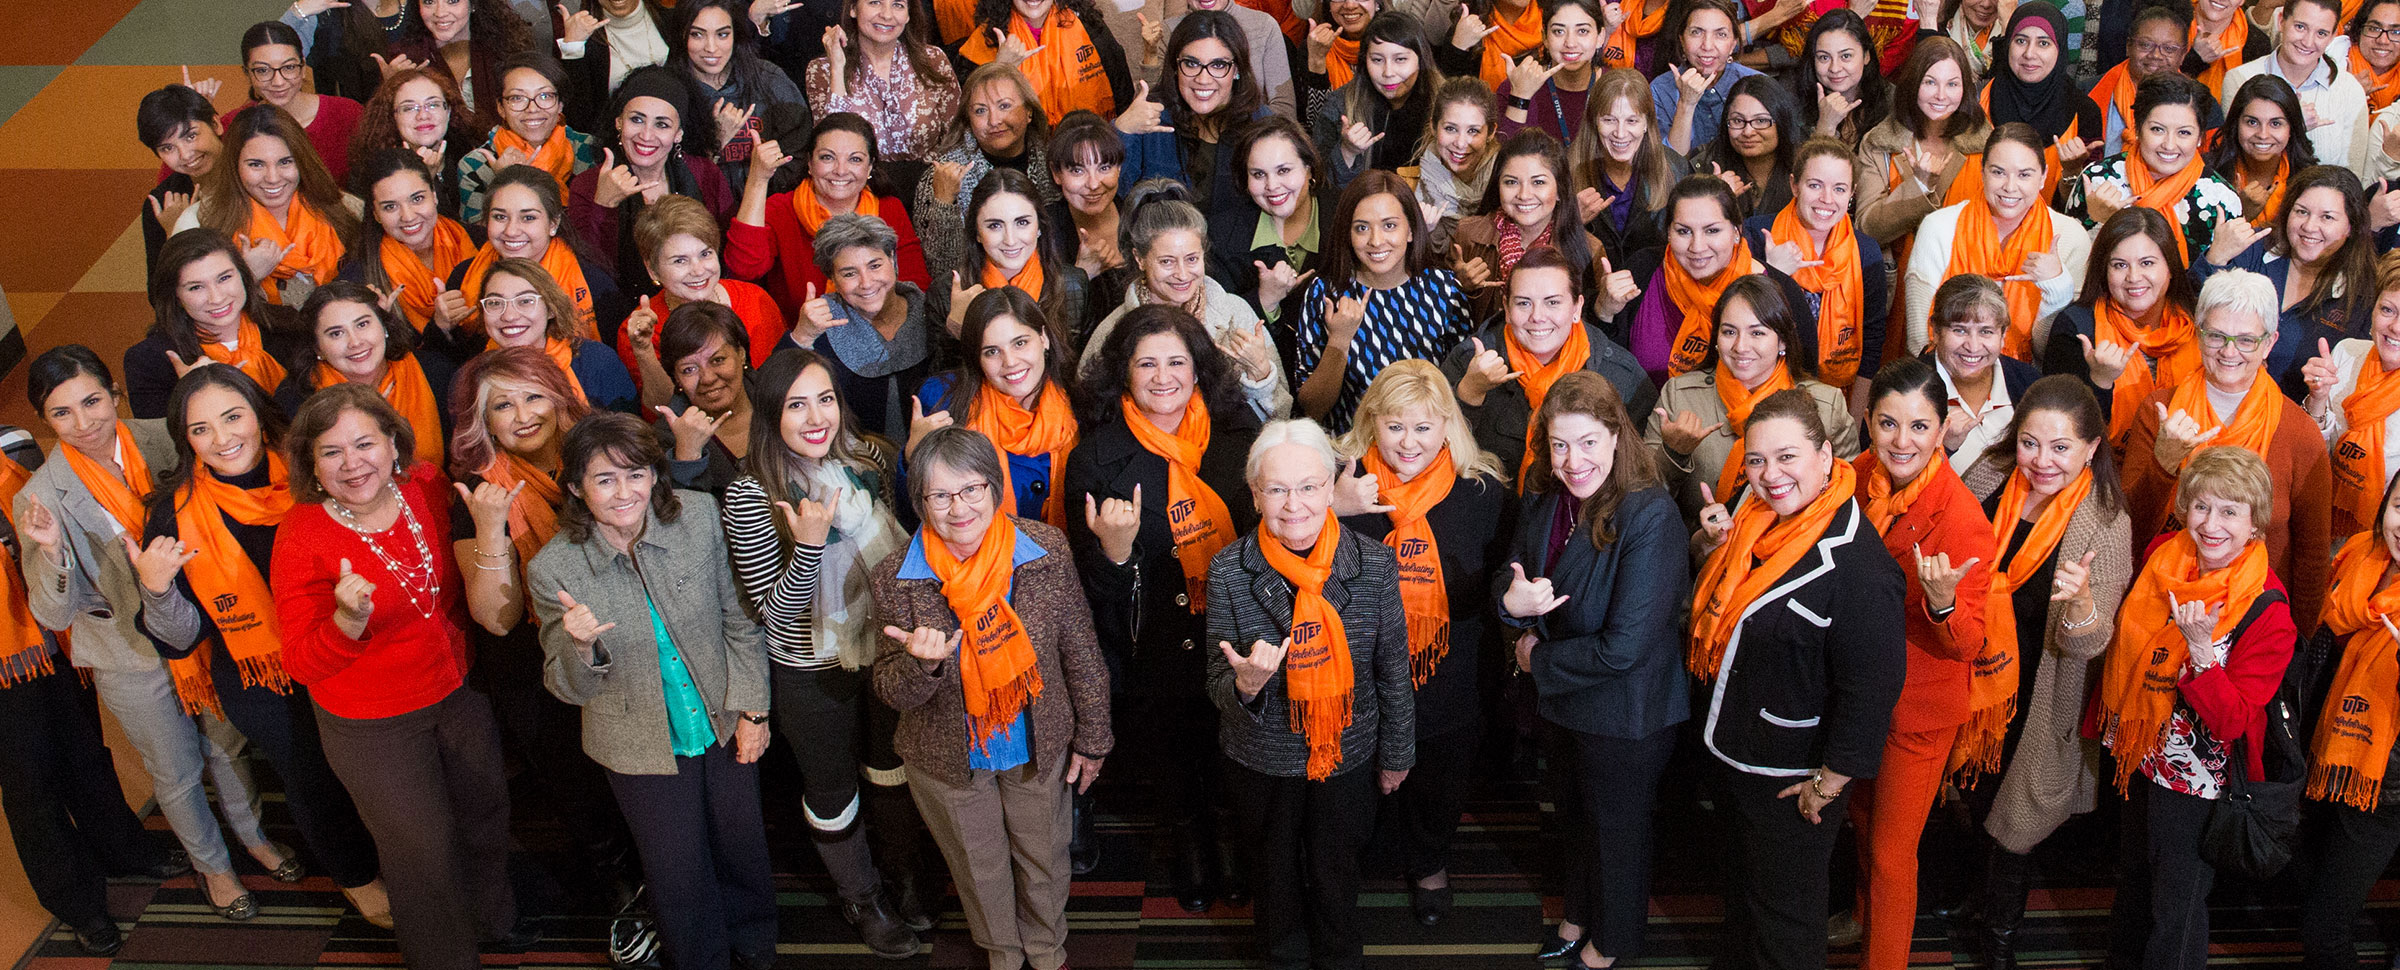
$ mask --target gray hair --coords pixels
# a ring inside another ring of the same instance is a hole
[[[833,216],[827,219],[813,237],[814,261],[821,274],[830,279],[834,272],[834,260],[845,250],[858,247],[870,247],[880,250],[886,257],[896,257],[897,239],[895,230],[881,219],[852,212]]]
[[[2251,314],[2261,321],[2265,334],[2271,337],[2277,333],[2281,313],[2280,297],[2274,284],[2261,274],[2244,270],[2223,270],[2212,275],[2201,288],[2193,318],[2200,326],[2207,326],[2211,315],[2219,311]]]
[[[908,454],[908,460],[914,466],[909,477],[911,496],[921,518],[931,519],[931,511],[924,506],[930,469],[939,466],[961,474],[981,477],[996,490],[1004,487],[1005,479],[997,446],[982,433],[960,426],[952,425],[927,433]],[[1007,507],[1003,501],[997,507]]]
[[[1248,454],[1245,467],[1245,481],[1255,485],[1259,479],[1262,458],[1266,452],[1280,445],[1295,444],[1309,448],[1321,457],[1328,475],[1339,475],[1343,461],[1327,433],[1314,419],[1293,418],[1269,422],[1259,432]]]
[[[1164,178],[1151,178],[1138,183],[1128,195],[1129,207],[1122,210],[1131,215],[1122,229],[1122,244],[1124,251],[1146,259],[1158,237],[1167,232],[1182,230],[1196,232],[1206,243],[1208,228],[1204,216],[1188,199],[1184,185]]]

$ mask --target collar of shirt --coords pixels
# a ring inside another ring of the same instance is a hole
[[[1274,218],[1270,213],[1261,212],[1251,243],[1253,249],[1272,246],[1289,250],[1305,251],[1313,254],[1321,251],[1320,224],[1316,207],[1321,203],[1313,195],[1305,209],[1296,215],[1303,220],[1303,234],[1295,243],[1286,246]]]
[[[2328,57],[2320,55],[2316,67],[2304,81],[2295,82],[2283,73],[2283,64],[2279,50],[2268,55],[2267,73],[2272,74],[2292,84],[2296,92],[2307,92],[2330,87],[2334,77],[2334,72]]]

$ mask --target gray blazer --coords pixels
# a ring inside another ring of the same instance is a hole
[[[562,534],[548,543],[529,565],[528,596],[540,623],[545,685],[559,699],[583,708],[583,750],[604,768],[625,775],[675,774],[658,647],[646,603],[656,607],[704,701],[718,743],[729,743],[739,712],[769,710],[768,661],[759,630],[745,609],[730,567],[715,499],[706,493],[677,490],[682,509],[674,522],[661,522],[654,514],[628,556],[597,537],[577,544]],[[596,643],[594,662],[586,663],[563,628],[558,593],[563,589],[591,608],[599,622],[617,624]]]
[[[126,533],[70,468],[61,444],[53,446],[48,459],[35,471],[14,500],[14,520],[23,522],[32,501],[38,497],[61,521],[66,563],[55,564],[37,548],[28,548],[22,560],[31,612],[44,628],[72,632],[74,665],[109,671],[157,670],[162,663],[152,643],[136,623],[143,605],[140,584],[119,538]],[[160,419],[131,419],[124,421],[154,477],[165,476],[177,464],[172,439]]]

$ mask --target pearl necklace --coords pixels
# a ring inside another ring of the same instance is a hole
[[[362,527],[348,506],[337,500],[329,503],[339,519],[356,534],[395,579],[412,606],[427,620],[434,619],[439,609],[440,588],[438,569],[420,525],[408,503],[399,495],[395,486],[387,482],[386,489],[390,492],[411,535],[418,561],[404,566],[376,540],[375,535]]]

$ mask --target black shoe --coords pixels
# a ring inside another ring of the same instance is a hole
[[[1572,953],[1582,946],[1582,941],[1565,939],[1554,932],[1542,945],[1537,957],[1543,961],[1562,959]]]
[[[1231,906],[1242,906],[1250,902],[1248,886],[1236,852],[1226,850],[1224,846],[1211,843],[1215,850],[1215,869],[1217,878],[1214,884],[1217,898]]]
[[[1194,826],[1178,825],[1172,837],[1174,844],[1173,891],[1179,907],[1188,913],[1197,914],[1207,911],[1215,900],[1214,884],[1217,867],[1208,855],[1209,841],[1195,831]]]
[[[933,929],[934,921],[925,908],[920,894],[917,877],[913,873],[902,872],[886,880],[886,892],[892,914],[904,925],[914,932],[922,933]]]
[[[545,939],[538,921],[530,917],[520,917],[507,934],[499,939],[486,941],[482,949],[493,952],[515,954],[524,953]]]
[[[191,874],[194,868],[187,853],[179,847],[167,849],[161,862],[126,874],[124,878],[161,882]]]
[[[1099,865],[1099,848],[1094,831],[1096,807],[1093,797],[1087,793],[1079,793],[1072,797],[1072,822],[1070,846],[1071,867],[1074,875],[1087,875]]]
[[[844,919],[859,930],[862,941],[875,956],[886,959],[906,959],[914,956],[920,951],[919,938],[891,910],[878,893],[862,901],[842,900],[841,911]]]
[[[1418,922],[1425,927],[1437,926],[1449,913],[1452,906],[1452,887],[1426,888],[1411,883],[1412,910]]]
[[[2022,917],[2030,884],[2030,857],[2011,853],[1995,845],[1990,851],[1986,869],[1982,904],[1984,929],[1982,939],[1987,966],[1993,970],[2014,970],[2017,964],[2013,946],[2013,938]]]
[[[92,956],[107,957],[116,954],[124,944],[124,935],[113,920],[104,915],[95,917],[86,923],[75,926],[73,930],[77,945],[82,951]]]

